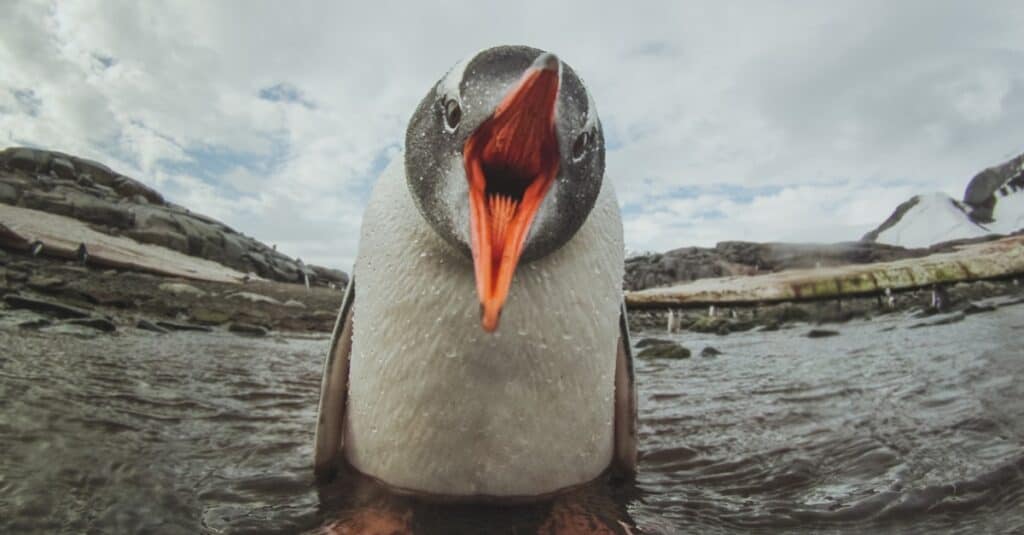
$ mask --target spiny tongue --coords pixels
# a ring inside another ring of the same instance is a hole
[[[494,261],[499,261],[503,253],[505,242],[507,232],[515,215],[519,202],[511,197],[498,194],[491,194],[488,199],[491,223],[491,232],[492,254]]]

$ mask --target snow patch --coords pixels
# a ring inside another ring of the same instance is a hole
[[[1004,195],[997,191],[995,195],[996,202],[992,212],[993,222],[985,226],[994,232],[1002,234],[1009,234],[1024,229],[1024,189],[1011,189],[1008,194]]]
[[[898,222],[878,235],[876,242],[911,248],[925,248],[938,243],[954,240],[977,238],[993,234],[990,230],[974,222],[969,217],[963,205],[942,192],[917,196],[918,202],[906,212]]]

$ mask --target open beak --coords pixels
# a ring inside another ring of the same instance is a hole
[[[557,176],[560,158],[555,129],[555,110],[560,84],[559,61],[555,55],[546,53],[541,55],[523,75],[519,83],[508,92],[491,117],[473,132],[466,141],[463,152],[469,187],[471,242],[477,290],[481,306],[481,322],[484,330],[491,332],[497,329],[501,311],[509,292],[513,276],[521,255],[524,243],[539,207]]]

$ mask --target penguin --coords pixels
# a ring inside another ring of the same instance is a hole
[[[30,244],[30,251],[32,256],[34,257],[38,256],[43,251],[44,245],[41,241],[37,240]]]
[[[461,502],[529,502],[553,496],[605,476],[628,479],[635,475],[637,456],[636,399],[628,328],[623,304],[624,248],[621,218],[611,181],[605,178],[605,147],[602,127],[593,98],[575,71],[554,54],[526,46],[497,46],[459,62],[431,88],[415,110],[407,128],[404,151],[380,175],[365,211],[353,274],[346,289],[324,366],[314,448],[314,471],[320,481],[330,481],[342,465],[374,479],[398,492]]]
[[[85,243],[81,243],[76,250],[76,257],[80,264],[84,266],[87,265],[89,254],[86,247]]]

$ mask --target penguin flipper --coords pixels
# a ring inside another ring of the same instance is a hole
[[[348,389],[349,362],[352,345],[353,319],[353,307],[355,296],[354,274],[348,283],[333,331],[331,344],[324,365],[321,386],[314,447],[314,473],[318,481],[328,481],[334,478],[343,456],[343,431],[347,405]]]
[[[637,398],[635,386],[635,379],[626,308],[624,302],[620,309],[620,320],[619,325],[620,335],[617,348],[615,382],[615,403],[614,450],[611,468],[613,475],[630,480],[635,476],[637,469]]]

